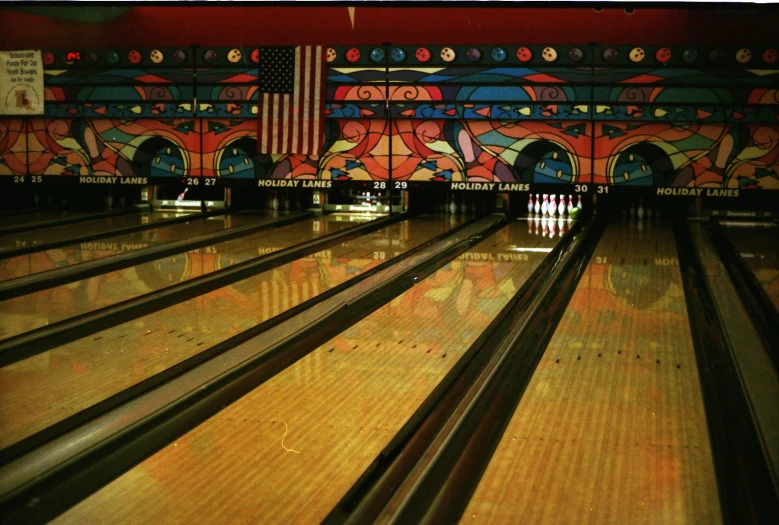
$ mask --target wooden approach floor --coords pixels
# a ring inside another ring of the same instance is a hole
[[[449,219],[418,219],[399,223],[211,292],[0,369],[0,447],[4,447],[111,396],[228,338],[260,323],[395,256],[444,232],[452,226]],[[306,220],[307,237],[300,231],[287,232],[284,239],[282,228],[257,241],[252,248],[259,249],[258,243],[267,242],[270,247],[291,244],[311,236],[312,223]],[[354,222],[332,222],[331,226],[346,227]]]
[[[6,281],[77,264],[147,247],[157,243],[190,238],[254,222],[271,221],[271,216],[240,214],[231,214],[204,218],[194,218],[188,222],[165,225],[145,230],[108,237],[95,241],[75,244],[59,248],[50,249],[5,259],[0,268],[0,281]],[[177,216],[176,212],[162,212],[163,218],[169,219]],[[71,225],[72,231],[80,235],[79,224]]]
[[[0,314],[4,320],[4,326],[0,330],[0,340],[83,314],[165,288],[265,254],[267,250],[278,250],[356,225],[345,222],[336,222],[330,215],[323,218],[307,219],[277,228],[265,230],[198,249],[197,253],[218,254],[218,261],[213,257],[207,258],[219,263],[207,265],[204,258],[184,252],[30,294],[0,302]],[[73,290],[79,291],[74,298]]]
[[[541,252],[518,252],[514,247],[550,247],[558,240],[527,234],[527,223],[515,221],[265,383],[59,517],[58,523],[84,523],[108,519],[115,523],[180,523],[205,522],[319,524],[500,310],[546,254]]]
[[[721,522],[719,503],[706,420],[671,226],[646,226],[639,232],[633,224],[609,225],[489,465],[462,518],[461,523],[552,524],[716,524]]]

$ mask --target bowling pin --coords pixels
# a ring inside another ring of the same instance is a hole
[[[534,210],[535,214],[539,214],[539,213],[541,209],[541,204],[539,196],[539,194],[536,194],[536,198],[534,206]]]
[[[565,222],[561,215],[558,219],[558,226],[559,236],[562,237],[564,232],[564,228]]]
[[[529,194],[529,199],[527,207],[528,213],[529,214],[531,214],[533,212],[534,206],[532,198],[532,194]]]
[[[528,226],[528,234],[532,234],[533,232],[533,221],[529,219],[527,220]]]
[[[548,221],[547,217],[543,216],[541,219],[542,227],[542,237],[546,238],[548,231]]]
[[[452,195],[452,199],[450,205],[449,210],[451,214],[455,214],[457,211],[457,206],[455,200],[454,195]]]
[[[538,214],[536,214],[534,218],[535,232],[536,235],[540,234],[539,233],[539,229],[540,219]]]
[[[541,214],[545,216],[546,214],[547,216],[548,208],[548,195],[544,193],[543,198],[543,202],[541,208]]]
[[[652,221],[651,220],[653,215],[653,209],[650,207],[649,206],[646,210],[648,220]]]
[[[565,211],[565,206],[564,195],[560,195],[560,200],[558,206],[558,214],[561,218],[564,215]]]
[[[106,207],[109,209],[112,209],[113,207],[114,202],[113,201],[113,197],[111,193],[109,193],[105,200]]]
[[[581,198],[581,197],[579,194],[577,197],[577,203],[576,207],[580,209],[581,211],[583,208]]]
[[[34,196],[34,204],[36,207],[38,206],[40,202],[40,198],[39,193],[36,192]]]
[[[639,204],[639,206],[637,210],[637,216],[639,220],[643,220],[645,213],[645,212],[642,201],[640,199]]]
[[[573,204],[572,197],[573,196],[569,195],[567,207],[567,211],[568,215],[570,215],[572,208],[573,210]]]
[[[557,211],[556,196],[552,193],[550,202],[548,208],[548,213],[550,217],[554,217],[555,216]]]
[[[553,218],[549,220],[549,235],[550,239],[555,237],[556,222]]]
[[[462,199],[462,203],[460,209],[460,210],[462,214],[466,214],[468,209],[467,202],[467,194],[464,194]]]
[[[178,202],[179,201],[183,200],[185,196],[188,191],[188,188],[184,188],[186,189],[177,197]]]
[[[278,196],[276,192],[273,193],[274,197],[272,201],[272,209],[274,210],[278,210],[279,208],[279,203]]]
[[[287,192],[285,193],[284,208],[286,210],[290,210],[290,204],[289,193]]]
[[[629,217],[632,219],[634,217],[635,213],[634,201],[631,199],[630,203],[630,207],[628,211],[629,215]]]

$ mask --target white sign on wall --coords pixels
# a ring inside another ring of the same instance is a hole
[[[40,50],[25,50],[21,51],[0,51],[0,115],[44,115],[44,91],[43,68]]]

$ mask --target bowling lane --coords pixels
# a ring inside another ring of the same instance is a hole
[[[317,218],[307,219],[277,228],[262,231],[195,250],[166,257],[0,302],[0,312],[5,322],[0,328],[0,340],[121,302],[142,295],[155,292],[176,284],[252,259],[353,226],[358,223],[341,221],[335,214]],[[369,216],[362,216],[363,221],[371,220]]]
[[[58,348],[0,370],[0,448],[92,405],[226,339],[285,311],[444,232],[459,223],[461,219],[418,218],[398,223],[171,307]]]
[[[174,523],[219,521],[227,508],[234,522],[263,523],[271,516],[278,523],[320,523],[529,276],[558,239],[528,234],[526,221],[516,221],[507,226],[240,399],[108,485],[60,517],[58,523],[85,523],[110,513],[116,521],[148,522],[158,520]]]
[[[94,241],[75,244],[65,247],[52,249],[0,260],[0,282],[39,273],[148,247],[162,243],[189,238],[251,223],[266,223],[274,220],[271,215],[230,214],[201,218],[194,218],[190,221],[162,226],[145,230],[108,237]],[[191,214],[171,211],[162,213],[162,219],[170,219]]]
[[[13,249],[37,245],[43,243],[61,240],[80,236],[105,233],[115,229],[135,226],[152,223],[163,219],[166,212],[148,212],[132,213],[70,224],[39,229],[30,231],[14,233],[0,236],[0,258],[3,257],[3,253]]]
[[[639,230],[635,224],[609,225],[595,251],[571,301],[532,378],[461,520],[471,523],[593,524],[720,523],[721,519],[711,448],[672,227],[668,225],[647,226]]]
[[[95,212],[80,212],[60,210],[52,210],[0,217],[0,228],[31,225],[35,223],[45,221],[73,219],[88,216]]]
[[[779,311],[779,228],[773,227],[748,227],[729,226],[723,227],[726,237],[734,246],[746,265],[753,273],[775,306]]]

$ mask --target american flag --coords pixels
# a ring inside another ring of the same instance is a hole
[[[294,153],[314,156],[319,155],[324,139],[324,107],[325,69],[322,46],[300,46],[296,47],[260,47],[259,69],[258,152],[264,154]]]

